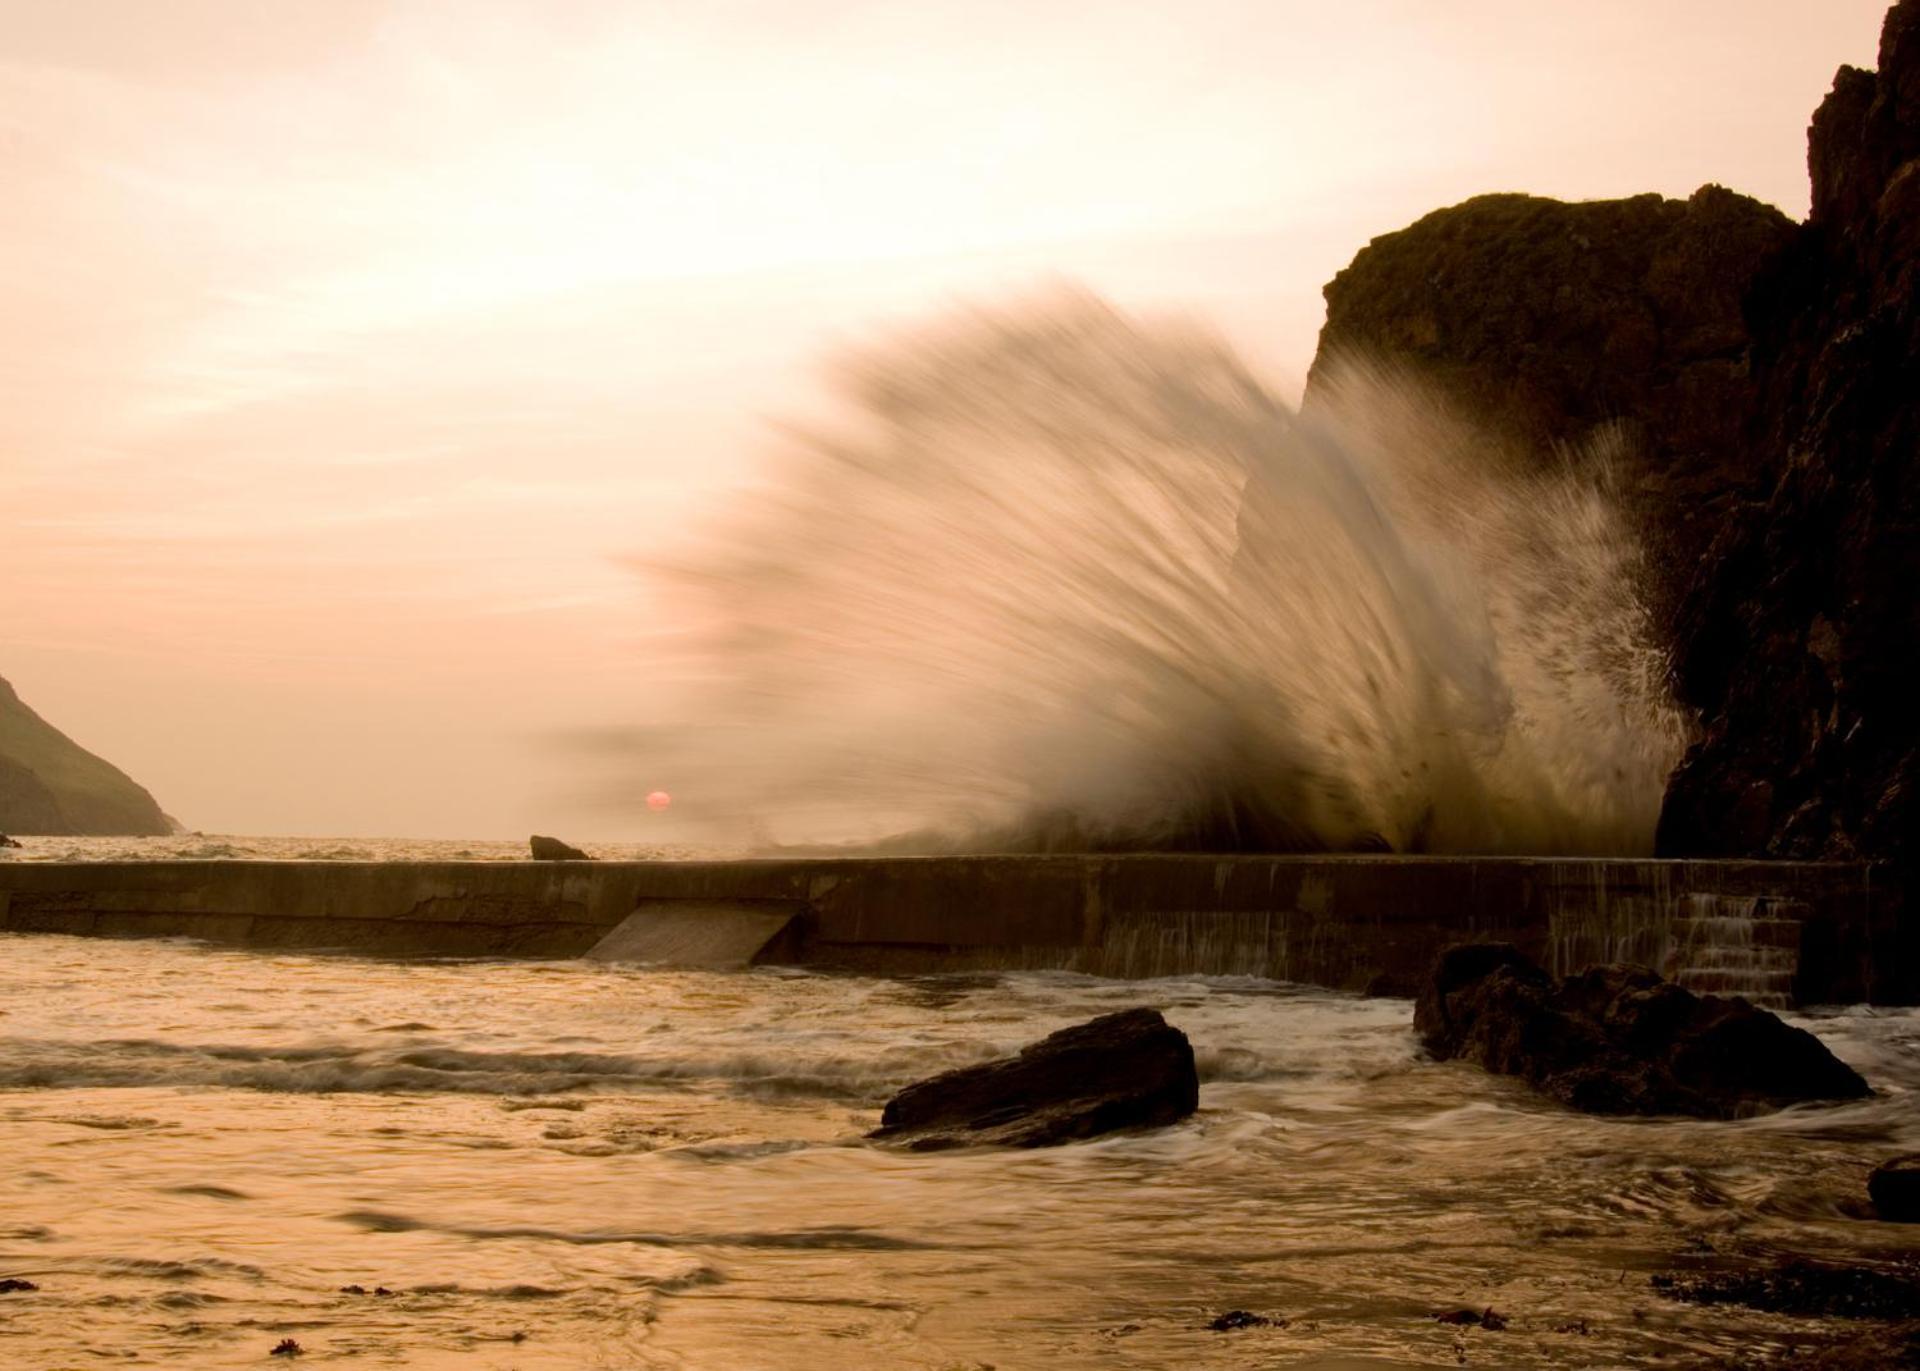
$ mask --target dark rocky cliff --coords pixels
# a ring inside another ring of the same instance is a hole
[[[1674,677],[1684,700],[1701,712],[1705,733],[1673,778],[1658,835],[1661,852],[1912,859],[1920,850],[1916,755],[1920,726],[1913,693],[1920,661],[1920,0],[1904,0],[1888,12],[1876,74],[1844,67],[1810,127],[1811,216],[1749,299],[1760,390],[1754,418],[1756,442],[1780,474],[1765,498],[1749,507],[1708,552],[1679,624]]]
[[[26,706],[9,683],[0,678],[0,832],[24,835],[165,835],[173,829],[150,794],[109,763],[79,747]]]
[[[1920,716],[1910,699],[1920,666],[1920,0],[1900,0],[1885,18],[1877,74],[1843,67],[1809,129],[1812,214],[1801,226],[1747,198],[1710,186],[1681,203],[1656,196],[1572,204],[1515,195],[1480,196],[1373,241],[1327,288],[1328,318],[1307,396],[1343,352],[1369,353],[1430,379],[1469,416],[1518,439],[1542,460],[1610,421],[1625,422],[1640,449],[1621,489],[1647,540],[1648,596],[1672,653],[1675,691],[1699,716],[1699,738],[1671,781],[1657,839],[1660,854],[1912,860],[1920,851]]]
[[[1387,362],[1434,384],[1468,418],[1543,460],[1581,446],[1605,425],[1625,426],[1635,457],[1631,469],[1619,473],[1623,493],[1648,536],[1649,598],[1658,620],[1668,624],[1706,545],[1718,535],[1740,491],[1761,478],[1742,429],[1756,394],[1742,300],[1750,283],[1793,240],[1793,223],[1774,208],[1714,185],[1681,202],[1657,195],[1574,203],[1517,194],[1484,195],[1428,215],[1407,228],[1375,239],[1325,288],[1328,315],[1306,394],[1308,406],[1338,358],[1349,353]]]

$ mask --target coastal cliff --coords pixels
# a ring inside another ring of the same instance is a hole
[[[174,830],[150,794],[114,766],[77,745],[24,704],[10,683],[0,678],[0,832],[27,835],[164,835]]]
[[[1920,719],[1911,698],[1920,658],[1920,231],[1920,0],[1903,0],[1886,16],[1876,73],[1843,67],[1809,129],[1812,212],[1783,257],[1749,297],[1760,391],[1754,417],[1756,441],[1780,475],[1764,499],[1748,506],[1707,553],[1680,622],[1673,676],[1682,699],[1700,712],[1705,731],[1671,782],[1658,837],[1662,853],[1913,859],[1920,850]]]
[[[1742,433],[1757,392],[1742,301],[1753,279],[1793,240],[1793,224],[1779,210],[1717,186],[1704,186],[1683,202],[1656,195],[1572,203],[1521,194],[1486,194],[1427,215],[1406,228],[1374,239],[1325,289],[1327,319],[1309,380],[1306,403],[1312,407],[1339,359],[1351,355],[1387,363],[1433,385],[1466,419],[1544,461],[1573,453],[1609,426],[1624,427],[1631,469],[1612,473],[1646,541],[1649,602],[1661,624],[1670,624],[1703,548],[1719,533],[1741,493],[1762,477]]]
[[[1760,203],[1710,185],[1683,202],[1652,195],[1572,204],[1521,195],[1482,195],[1374,240],[1327,287],[1328,316],[1306,395],[1309,407],[1340,357],[1366,355],[1430,381],[1468,417],[1551,462],[1611,422],[1626,426],[1633,454],[1616,487],[1647,548],[1645,594],[1670,654],[1674,691],[1697,719],[1696,740],[1670,782],[1657,837],[1659,854],[1911,861],[1920,848],[1920,717],[1908,700],[1920,657],[1920,279],[1920,0],[1900,0],[1885,17],[1877,73],[1842,67],[1809,132],[1812,214],[1799,226]]]

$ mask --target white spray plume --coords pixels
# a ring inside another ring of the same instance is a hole
[[[1016,312],[967,315],[859,359],[845,370],[846,422],[796,441],[766,488],[683,559],[654,570],[689,620],[709,626],[683,716],[635,736],[643,785],[673,791],[677,815],[715,843],[892,841],[895,850],[1186,849],[1628,854],[1649,851],[1663,785],[1685,742],[1635,588],[1639,553],[1605,489],[1609,453],[1530,462],[1479,437],[1414,384],[1356,362],[1330,368],[1305,415],[1284,406],[1211,334],[1190,324],[1140,323],[1075,294]]]

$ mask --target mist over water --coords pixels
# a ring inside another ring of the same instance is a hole
[[[1639,550],[1606,491],[1615,453],[1515,454],[1464,426],[1410,382],[1356,362],[1329,369],[1303,413],[1289,408],[1212,333],[1190,322],[1136,322],[1087,295],[1066,294],[1009,313],[963,313],[844,365],[834,422],[794,436],[763,487],[681,558],[649,568],[672,606],[702,634],[678,713],[630,739],[638,779],[674,792],[677,819],[716,842],[795,843],[887,840],[898,849],[1149,848],[1627,854],[1649,851],[1663,783],[1685,742],[1635,588]]]

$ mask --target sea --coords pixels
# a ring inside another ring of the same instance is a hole
[[[1845,1333],[1842,1323],[1667,1300],[1652,1279],[1793,1255],[1874,1264],[1912,1254],[1912,1232],[1873,1219],[1864,1180],[1878,1160],[1920,1147],[1920,1011],[1849,1006],[1792,1013],[1876,1087],[1871,1100],[1726,1122],[1583,1117],[1470,1066],[1424,1060],[1411,1031],[1412,1003],[1258,980],[1193,977],[1127,982],[1045,973],[878,978],[777,968],[713,974],[571,961],[404,960],[9,934],[0,944],[0,1367],[20,1368],[324,1366],[479,1371],[1081,1368],[1754,1366]],[[909,1153],[866,1141],[890,1092],[932,1073],[996,1057],[1086,1017],[1139,1004],[1155,1007],[1193,1040],[1202,1079],[1199,1113],[1178,1126],[1040,1150]],[[112,858],[495,859],[521,855],[519,845],[189,837],[145,840],[30,839],[3,860]]]

